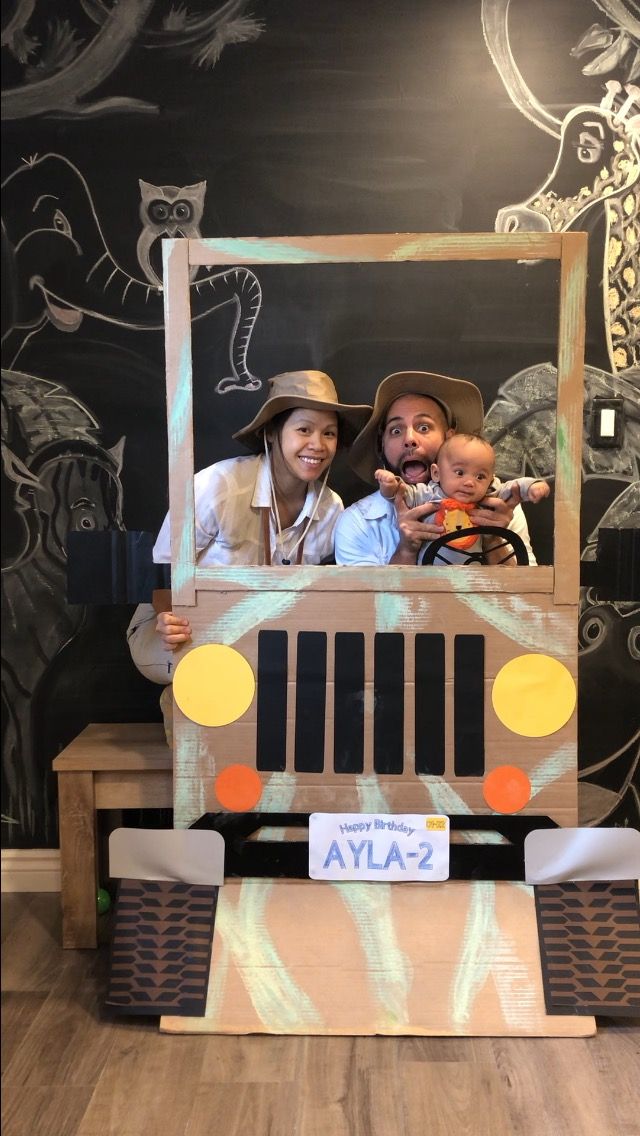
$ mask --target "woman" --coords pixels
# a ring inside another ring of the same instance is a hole
[[[283,373],[269,380],[270,396],[250,424],[232,435],[249,449],[252,455],[223,460],[197,473],[194,480],[195,500],[196,548],[199,566],[318,564],[333,552],[334,527],[343,508],[341,499],[326,486],[330,467],[338,446],[350,444],[372,411],[370,406],[340,404],[333,381],[323,372],[310,370]],[[145,676],[164,685],[172,681],[173,665],[170,653],[190,639],[191,630],[188,620],[168,611],[156,613],[151,603],[137,607],[126,634],[134,663]],[[154,547],[154,563],[171,563],[169,519],[167,515]]]

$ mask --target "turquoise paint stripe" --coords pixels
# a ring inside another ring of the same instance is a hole
[[[409,957],[401,949],[398,943],[392,912],[392,885],[379,883],[371,884],[353,882],[334,884],[346,906],[350,911],[359,933],[360,942],[366,959],[368,984],[381,1013],[377,1026],[400,1027],[409,1023],[408,999],[413,982],[413,966]]]
[[[339,567],[321,568],[315,564],[297,567],[284,577],[277,578],[269,573],[268,590],[300,590],[321,582],[324,574],[328,571],[335,580],[335,572],[342,573],[343,589],[347,591],[353,590],[352,580],[357,579],[359,585],[376,594],[401,593],[406,596],[408,583],[424,581],[424,573],[422,569],[386,567],[358,568]],[[221,581],[256,589],[265,588],[268,570],[264,567],[239,566],[234,568],[233,567],[200,568],[197,572],[198,585],[210,584],[217,587]],[[488,573],[485,577],[478,573],[462,573],[456,568],[438,568],[439,577],[446,589],[450,586],[452,594],[485,592],[495,594],[495,586]],[[440,593],[426,592],[414,592],[413,596],[434,597],[437,603]]]
[[[259,803],[261,812],[288,812],[292,810],[297,784],[296,776],[285,771],[271,773],[265,786]],[[268,831],[258,833],[257,840],[263,840],[284,841],[285,829],[281,827],[269,827]]]
[[[478,997],[490,976],[495,985],[506,1026],[513,1030],[522,1029],[529,1033],[539,1013],[537,988],[528,963],[519,957],[515,940],[501,931],[498,923],[496,907],[497,889],[494,881],[472,881],[470,885],[470,902],[462,938],[462,943],[451,994],[451,1013],[454,1024],[461,1032],[467,1027]],[[526,889],[531,905],[533,902],[531,889]],[[506,885],[521,890],[520,884]]]
[[[451,992],[450,1012],[454,1026],[462,1031],[468,1025],[476,999],[484,986],[491,971],[492,962],[499,935],[495,910],[495,883],[491,881],[472,881],[469,885],[470,902],[462,937],[462,941]]]
[[[238,641],[245,635],[270,620],[278,619],[293,608],[298,601],[297,593],[276,593],[252,594],[242,599],[226,612],[218,617],[209,629],[216,642],[230,645]]]
[[[215,764],[208,755],[203,730],[197,723],[185,720],[174,733],[174,828],[186,828],[206,812],[206,796],[207,782],[202,773],[203,763],[210,762],[209,776],[215,776]]]
[[[235,567],[219,567],[199,570],[198,575],[199,580],[214,582],[217,588],[220,583],[228,582],[237,584],[240,579],[244,588],[262,591],[265,595],[273,591],[294,591],[303,590],[318,579],[319,566],[296,566],[286,578],[277,578],[271,575],[265,567],[253,568],[249,566],[242,566],[239,572]]]
[[[498,938],[495,945],[491,973],[505,1021],[510,1029],[531,1033],[539,1013],[539,999],[535,977],[536,966],[531,967],[519,956],[516,941],[502,931],[498,926]],[[532,907],[535,905],[531,895],[529,901]],[[532,910],[531,915],[535,921],[535,915]],[[509,887],[518,887],[509,883]]]
[[[428,625],[431,609],[431,602],[423,597],[415,597],[384,593],[375,593],[375,608],[376,630],[380,632],[391,631],[408,631],[415,632]]]
[[[177,559],[172,566],[172,589],[175,594],[179,595],[192,576],[191,564],[185,563],[184,557],[181,559]],[[179,553],[184,550],[179,549]]]
[[[177,458],[187,442],[191,426],[191,369],[190,346],[185,339],[180,348],[178,370],[178,381],[169,410],[168,425],[168,432],[169,454]]]
[[[417,257],[421,257],[425,253],[432,254],[438,251],[446,245],[446,242],[438,241],[432,234],[426,239],[422,240],[418,239],[401,243],[396,248],[390,256],[390,259],[394,261],[401,261]]]
[[[186,337],[180,348],[178,370],[178,384],[169,410],[168,429],[168,438],[170,461],[172,465],[178,459],[178,455],[190,444],[191,418],[191,368],[190,345]],[[192,479],[186,478],[182,486],[182,512],[184,519],[177,548],[173,557],[172,584],[174,590],[177,594],[193,575],[195,550],[193,513],[194,512]]]
[[[261,807],[260,811],[267,812],[275,811],[280,812],[290,812],[294,800],[297,784],[297,779],[295,775],[283,771],[272,773],[264,788],[260,803]],[[267,839],[276,839],[271,836]]]
[[[226,943],[220,941],[220,948],[216,962],[210,969],[205,1018],[214,1021],[219,1018],[227,980],[230,961],[230,950]],[[218,901],[216,909],[216,926],[219,930],[221,912],[225,911],[227,901],[222,888],[218,894]],[[222,914],[222,922],[225,918],[225,914]]]
[[[313,1002],[288,971],[267,928],[266,907],[274,886],[272,881],[245,878],[240,885],[237,904],[233,905],[221,889],[216,918],[216,931],[220,933],[229,952],[226,957],[227,967],[232,955],[257,1015],[270,1032],[302,1032],[306,1029],[319,1029],[323,1024],[323,1017]],[[295,797],[296,781],[292,774],[276,773],[269,778],[260,803],[261,811],[290,812]],[[212,1017],[219,1013],[226,983],[221,979],[216,988],[212,990],[209,1002]],[[267,832],[259,834],[258,839],[284,839],[284,830],[270,828]]]
[[[413,982],[413,967],[411,961],[400,948],[393,922],[390,885],[353,884],[334,884],[344,903],[348,907],[359,930],[361,943],[366,960],[369,987],[382,1012],[381,1025],[398,1027],[409,1022],[408,1000]],[[357,777],[357,788],[360,810],[365,813],[391,813],[389,804],[375,773]]]
[[[517,956],[514,943],[501,934],[497,923],[495,907],[496,888],[493,881],[470,881],[470,905],[462,940],[461,952],[456,969],[451,995],[451,1018],[458,1029],[463,1030],[470,1018],[475,1001],[490,974],[495,982],[505,1020],[512,1029],[530,1026],[537,1011],[536,995],[526,966]],[[430,796],[436,811],[444,813],[471,814],[471,810],[460,797],[453,787],[442,782],[433,782],[423,775],[419,778]],[[501,844],[507,841],[497,832],[464,833],[464,838],[468,843],[487,844]],[[531,888],[516,882],[513,887],[532,895]]]
[[[440,778],[432,778],[428,775],[420,774],[418,779],[425,789],[430,799],[433,810],[437,813],[447,815],[456,813],[461,814],[471,813],[471,809],[462,799],[453,787],[445,782]]]
[[[248,878],[242,882],[234,919],[223,919],[222,933],[227,940],[242,971],[242,976],[256,1013],[264,1024],[278,1032],[321,1025],[323,1019],[313,1002],[288,972],[266,928],[266,907],[274,882]],[[286,773],[273,773],[266,785],[260,803],[261,811],[290,812],[295,797],[296,778]],[[278,829],[259,834],[259,839],[283,839],[285,831]]]
[[[320,251],[274,241],[262,240],[258,242],[240,238],[223,239],[205,239],[200,243],[214,254],[219,254],[245,260],[257,264],[262,262],[267,263],[298,264],[353,262],[352,254],[339,255],[335,253],[324,253]]]
[[[233,955],[254,1008],[260,1020],[272,1032],[288,1032],[321,1027],[323,1023],[322,1015],[309,997],[288,972],[267,930],[265,908],[273,884],[262,880],[243,880],[235,909],[230,903],[219,902],[215,930],[221,934]]]
[[[468,607],[479,618],[513,641],[530,650],[560,656],[570,654],[574,648],[573,633],[555,624],[548,615],[518,596],[493,598],[486,596],[464,594],[456,590],[457,598]]]
[[[321,1024],[322,1018],[314,1004],[288,973],[272,939],[266,929],[266,906],[274,884],[265,880],[245,879],[240,886],[238,910],[233,922],[228,918],[226,924],[228,937],[240,951],[238,959],[241,966],[251,968],[243,974],[249,996],[259,1018],[267,1025],[275,1024],[281,1030]],[[296,789],[296,778],[286,772],[277,772],[269,778],[260,801],[260,810],[266,812],[287,812],[291,810]],[[258,834],[258,840],[283,840],[284,829],[270,828]],[[261,927],[261,943],[254,942],[257,927]]]
[[[410,602],[407,598],[400,595],[375,594],[375,627],[378,632],[396,631],[401,620],[407,618]]]
[[[380,785],[378,776],[374,774],[358,775],[356,784],[360,807],[360,811],[366,813],[389,813],[390,809],[388,801]]]
[[[577,743],[569,742],[563,744],[553,753],[534,768],[530,775],[530,779],[534,796],[546,788],[556,780],[570,772],[577,772]]]
[[[568,432],[566,419],[559,414],[557,425],[557,443],[558,469],[561,471],[568,496],[573,498],[577,494],[581,476],[581,470],[580,465],[576,466],[568,446]],[[568,501],[564,508],[569,508]]]

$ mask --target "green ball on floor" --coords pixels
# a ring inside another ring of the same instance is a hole
[[[111,908],[111,898],[109,892],[103,888],[99,888],[97,892],[97,910],[99,915],[105,914]]]

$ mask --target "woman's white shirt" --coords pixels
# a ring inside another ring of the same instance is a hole
[[[269,509],[269,528],[272,565],[280,565],[284,559],[297,559],[296,545],[307,528],[303,546],[302,564],[317,564],[333,552],[335,526],[344,508],[340,497],[326,486],[317,505],[320,486],[316,482],[310,485],[302,508],[294,523],[279,535],[271,508],[271,492],[269,472],[265,456],[251,456],[223,460],[197,473],[194,480],[196,540],[198,567],[230,565],[265,565],[262,509]],[[156,612],[150,603],[142,603],[136,608],[127,630],[127,638],[132,658],[139,671],[153,681],[165,684],[173,680],[174,654],[165,648],[161,638],[156,632]],[[171,563],[170,522],[167,514],[152,552],[155,563]]]
[[[227,565],[264,565],[262,509],[269,508],[269,526],[272,564],[281,564],[283,559],[295,559],[296,553],[290,554],[308,523],[315,506],[321,486],[316,482],[309,485],[303,506],[293,525],[283,531],[280,539],[271,507],[271,491],[268,465],[264,455],[250,455],[223,460],[198,472],[194,479],[196,549],[199,567]],[[334,528],[343,509],[341,498],[326,486],[304,539],[302,563],[317,564],[333,551]],[[167,514],[153,549],[154,563],[171,563],[170,522]]]

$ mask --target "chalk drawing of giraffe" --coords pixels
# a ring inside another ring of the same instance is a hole
[[[602,527],[638,527],[640,482],[640,295],[639,291],[640,89],[636,84],[640,54],[640,23],[627,5],[616,0],[593,0],[607,18],[607,28],[592,24],[569,54],[574,58],[595,50],[601,53],[581,71],[586,76],[616,73],[603,83],[604,97],[574,106],[561,120],[537,99],[525,82],[512,53],[508,23],[511,0],[482,0],[482,22],[486,45],[512,103],[532,124],[560,141],[553,169],[529,197],[499,209],[494,226],[499,232],[592,230],[595,239],[596,221],[604,220],[602,245],[589,241],[594,255],[589,285],[600,290],[603,329],[610,369],[584,364],[585,404],[582,468],[583,489],[588,492],[597,480],[600,493],[608,480],[616,497],[598,521],[583,551],[583,560],[594,559],[598,529]],[[640,604],[594,600],[592,590],[584,588],[581,601],[579,666],[583,726],[579,751],[579,811],[581,824],[639,825],[640,805],[636,782],[640,758],[640,732],[628,706],[633,705],[637,680]],[[554,477],[553,459],[545,439],[555,421],[557,371],[553,362],[546,360],[505,378],[486,416],[484,429],[496,448],[498,470],[507,477],[536,468],[538,476]],[[615,399],[624,427],[618,445],[602,449],[589,441],[590,408],[598,396]],[[619,732],[598,731],[594,692],[614,685],[618,704],[607,720],[619,723]]]
[[[616,374],[640,366],[640,306],[638,245],[640,229],[640,88],[630,83],[624,89],[616,79],[606,82],[607,92],[599,106],[584,104],[573,109],[562,122],[559,151],[554,168],[545,183],[525,201],[503,207],[497,214],[495,226],[498,232],[514,232],[519,230],[559,232],[584,227],[587,213],[594,209],[604,209],[606,224],[604,244],[602,287],[604,327],[611,369]]]

